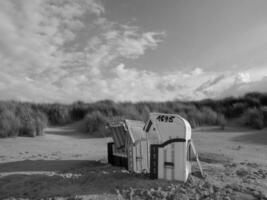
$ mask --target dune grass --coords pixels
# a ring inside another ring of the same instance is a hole
[[[123,119],[147,120],[149,112],[172,113],[178,114],[188,120],[193,128],[201,126],[214,125],[225,127],[229,121],[231,122],[235,119],[239,119],[240,125],[262,130],[267,124],[267,94],[257,93],[250,93],[240,97],[229,97],[224,99],[218,100],[207,99],[199,101],[178,101],[178,100],[163,102],[139,102],[135,103],[129,102],[121,102],[117,103],[110,100],[99,101],[92,103],[76,102],[72,104],[46,104],[24,103],[11,101],[7,102],[0,102],[0,137],[8,137],[22,135],[34,136],[42,134],[44,128],[47,124],[52,125],[62,125],[77,121],[83,120],[85,131],[89,134],[101,137],[109,135],[108,131],[104,127],[110,119],[118,118]]]
[[[43,134],[43,131],[46,126],[48,121],[46,115],[40,111],[32,109],[30,105],[14,102],[1,102],[0,107],[0,137],[5,137],[24,136],[28,136],[32,137]]]

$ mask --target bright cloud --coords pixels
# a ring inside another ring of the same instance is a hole
[[[192,71],[192,75],[199,75],[203,73],[203,70],[200,68],[196,68]]]
[[[236,81],[239,83],[247,83],[251,81],[250,78],[250,74],[248,72],[242,73],[242,72],[238,74],[236,78]]]

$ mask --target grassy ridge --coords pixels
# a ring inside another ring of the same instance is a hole
[[[33,136],[42,134],[42,130],[47,125],[47,121],[51,125],[61,125],[80,120],[84,121],[86,131],[90,134],[95,134],[101,136],[105,136],[109,134],[105,128],[104,128],[109,119],[120,118],[136,119],[146,121],[149,112],[172,113],[176,113],[187,119],[193,127],[205,125],[219,125],[224,127],[228,121],[233,121],[233,119],[242,125],[260,129],[266,127],[267,115],[267,93],[249,93],[241,97],[235,98],[231,97],[219,100],[206,99],[199,101],[190,101],[186,102],[182,101],[154,102],[142,102],[134,103],[128,102],[118,103],[108,100],[100,101],[92,103],[77,102],[68,105],[64,104],[39,104],[15,102],[0,102],[0,136],[5,137],[23,135]]]
[[[32,108],[32,105],[27,103],[11,102],[1,102],[0,105],[0,137],[24,136],[30,136],[32,137],[43,134],[43,130],[46,126],[48,121],[46,115],[42,112],[38,110]]]

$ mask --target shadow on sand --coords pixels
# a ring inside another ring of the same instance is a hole
[[[149,188],[163,186],[170,182],[162,180],[152,180],[145,176],[141,175],[133,175],[119,167],[115,167],[95,161],[77,160],[39,160],[35,161],[25,160],[26,161],[13,162],[0,164],[0,173],[6,172],[31,171],[31,172],[38,171],[56,171],[63,173],[82,174],[77,178],[65,178],[58,176],[49,176],[37,174],[30,175],[20,174],[16,174],[0,177],[0,199],[10,198],[11,197],[37,199],[46,198],[56,196],[71,196],[79,194],[92,194],[115,193],[116,189],[120,189],[132,187]]]
[[[91,168],[104,166],[105,164],[101,163],[97,161],[79,160],[25,160],[23,161],[18,161],[14,162],[2,163],[0,165],[0,173],[3,172],[9,172],[30,171],[66,171],[70,170],[83,168],[86,167]]]

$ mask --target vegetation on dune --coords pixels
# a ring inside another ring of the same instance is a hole
[[[253,128],[260,129],[264,128],[264,117],[262,109],[258,108],[248,108],[244,113],[243,118],[244,125],[247,125]]]
[[[0,137],[26,136],[30,136],[32,137],[43,134],[43,130],[47,125],[48,121],[46,115],[39,110],[37,110],[33,109],[31,104],[26,103],[12,102],[1,102],[0,105]]]
[[[3,137],[8,137],[15,136],[19,135],[21,125],[20,124],[20,119],[17,117],[15,115],[12,111],[6,110],[2,111],[1,110],[0,117],[0,136]]]
[[[105,127],[105,126],[108,122],[108,121],[107,117],[102,114],[102,113],[98,111],[95,111],[91,113],[86,115],[84,119],[84,120],[86,127],[86,132],[91,133],[93,135],[101,136],[104,137],[108,135],[108,131]]]
[[[54,125],[61,125],[76,121],[83,120],[85,131],[89,134],[100,137],[109,135],[109,131],[104,128],[110,119],[133,119],[146,121],[148,117],[148,112],[173,113],[177,113],[189,121],[192,127],[196,127],[206,125],[218,125],[224,128],[228,121],[232,121],[238,118],[242,125],[248,126],[252,128],[260,129],[267,126],[267,93],[249,93],[239,98],[229,97],[224,99],[218,100],[207,99],[199,101],[182,101],[152,102],[137,102],[139,103],[126,102],[116,103],[110,100],[104,100],[92,103],[86,103],[79,101],[69,105],[63,104],[39,104],[15,102],[0,102],[0,137],[6,137],[24,135],[32,136],[41,135],[47,124]]]

